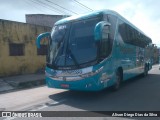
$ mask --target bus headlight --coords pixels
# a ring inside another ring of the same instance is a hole
[[[100,82],[102,83],[107,82],[111,79],[111,75],[107,75],[106,73],[102,73],[101,77],[100,78]]]
[[[98,70],[87,73],[80,75],[79,76],[83,78],[85,78],[93,76],[97,74],[103,70],[103,67],[99,68]]]
[[[49,77],[53,76],[53,75],[45,71],[45,76]]]

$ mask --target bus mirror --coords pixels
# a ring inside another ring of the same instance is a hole
[[[108,39],[109,37],[110,30],[109,25],[105,25],[104,27],[103,25],[102,32],[102,41],[104,39]]]
[[[50,36],[50,32],[45,32],[47,33],[43,33],[38,36],[36,40],[36,44],[37,48],[40,48],[40,43],[43,38],[48,37]]]
[[[112,25],[110,23],[105,21],[100,21],[102,22],[97,23],[94,30],[94,35],[95,41],[99,41],[103,39],[105,37],[106,38],[110,32],[110,28],[109,30],[110,27],[108,26]],[[104,34],[105,32],[105,36]]]

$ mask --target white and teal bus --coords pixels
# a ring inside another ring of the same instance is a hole
[[[149,57],[146,57],[146,48],[152,44],[151,39],[147,36],[140,30],[116,12],[109,10],[103,10],[99,11],[95,11],[91,13],[65,18],[56,22],[51,32],[43,33],[38,36],[36,42],[38,49],[40,46],[40,41],[47,36],[48,40],[48,53],[46,63],[46,67],[45,71],[46,75],[46,82],[48,87],[55,88],[75,90],[90,91],[97,91],[112,86],[116,91],[120,86],[121,82],[141,74],[147,75],[152,66]]]

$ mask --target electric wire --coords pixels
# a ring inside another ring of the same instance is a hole
[[[44,0],[46,1],[59,7],[67,11],[71,12],[75,14],[79,14],[71,10],[65,8],[49,0]]]
[[[66,12],[55,7],[51,5],[50,5],[43,1],[43,2],[40,0],[36,0],[40,2],[38,3],[40,3],[53,9],[64,14],[69,14],[67,13]]]
[[[65,14],[65,15],[69,13],[66,13],[66,12],[55,7],[46,3],[47,2],[43,2],[39,0],[33,1],[35,0],[30,0],[33,2],[42,6],[46,8],[46,7],[55,12],[57,12],[61,14]]]
[[[30,8],[31,6],[36,9],[36,10],[41,11],[41,12],[46,14],[47,12],[41,9],[40,9],[36,6],[31,3],[29,2],[31,1],[25,0],[23,1],[28,5],[29,5]]]
[[[62,14],[62,13],[54,9],[47,6],[43,4],[41,4],[37,1],[31,0],[29,1],[37,5],[34,6],[38,5],[45,8],[46,9],[51,10],[49,11],[53,11],[57,13]],[[40,8],[39,7],[39,9],[40,9]]]
[[[26,3],[32,6],[38,10],[38,8],[40,12],[41,11],[44,13],[48,13],[44,11],[44,8],[43,10],[37,7],[36,5],[39,5],[41,7],[45,7],[45,9],[48,9],[52,11],[56,12],[60,14],[70,15],[70,13],[77,14],[79,14],[62,6],[52,1],[48,0],[43,1],[43,2],[40,0],[28,0],[24,2],[26,2]],[[76,4],[91,11],[94,11],[92,9],[77,1],[78,0],[73,0]],[[60,9],[56,8],[58,7],[62,9]],[[47,4],[50,3],[52,4]],[[32,3],[34,4],[31,4]]]
[[[81,3],[76,0],[73,0],[73,1],[82,6],[90,10],[91,11],[92,11],[94,10],[90,8]]]

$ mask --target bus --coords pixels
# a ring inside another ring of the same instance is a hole
[[[112,86],[114,90],[118,90],[122,82],[141,74],[147,76],[148,72],[152,67],[150,57],[147,57],[146,49],[152,44],[152,40],[136,27],[123,17],[116,12],[111,10],[100,10],[98,11],[94,11],[90,13],[74,16],[62,19],[56,22],[50,32],[43,33],[38,36],[36,42],[37,47],[40,48],[40,42],[43,38],[48,39],[48,53],[46,59],[46,66],[45,71],[46,83],[48,87],[53,88],[73,90],[84,91],[98,91],[108,87]]]

